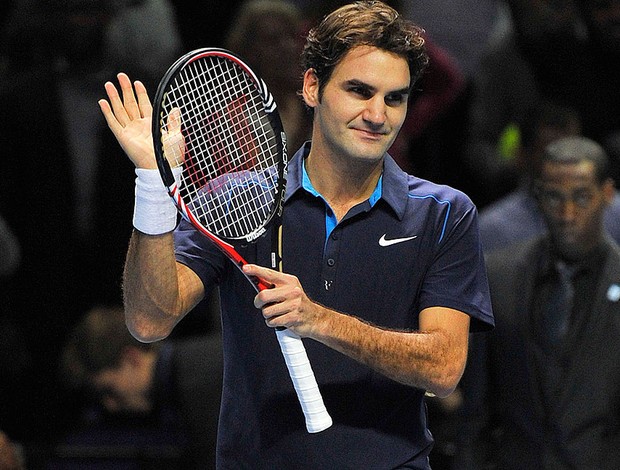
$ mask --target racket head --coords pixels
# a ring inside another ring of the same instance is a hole
[[[264,83],[241,58],[229,51],[219,48],[204,48],[191,51],[179,58],[168,70],[161,80],[154,99],[152,125],[152,131],[156,160],[163,181],[181,214],[203,233],[225,240],[253,241],[265,232],[268,225],[281,215],[286,183],[286,169],[287,161],[286,138],[275,101]],[[178,184],[172,171],[173,166],[182,168]]]

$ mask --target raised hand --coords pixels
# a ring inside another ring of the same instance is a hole
[[[157,168],[153,146],[151,127],[152,106],[145,87],[141,82],[137,81],[133,84],[125,73],[119,73],[117,77],[122,93],[122,100],[115,85],[109,81],[104,84],[109,101],[102,99],[98,103],[109,127],[119,143],[137,168]]]

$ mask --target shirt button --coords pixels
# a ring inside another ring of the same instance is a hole
[[[327,264],[329,267],[333,267],[335,264],[335,260],[331,258],[327,260]]]

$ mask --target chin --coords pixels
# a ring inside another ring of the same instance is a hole
[[[371,162],[375,162],[383,158],[388,149],[383,142],[379,143],[377,142],[358,146],[358,150],[356,154],[357,155],[356,159]]]
[[[568,261],[578,261],[582,259],[589,253],[590,249],[583,246],[576,244],[562,243],[557,245],[557,250],[560,256],[564,259]]]

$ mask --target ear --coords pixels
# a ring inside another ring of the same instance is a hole
[[[614,183],[613,179],[609,178],[603,182],[602,188],[605,200],[607,205],[611,205],[615,196],[616,191],[615,190]]]
[[[303,81],[302,94],[304,101],[308,107],[312,108],[316,107],[319,103],[319,82],[318,78],[314,69],[308,69],[304,74]]]

